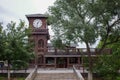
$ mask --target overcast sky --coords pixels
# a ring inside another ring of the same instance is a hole
[[[18,23],[19,19],[21,19],[27,21],[26,17],[24,16],[27,14],[34,14],[38,13],[45,14],[43,13],[47,12],[49,6],[54,5],[52,4],[56,1],[54,0],[0,0],[0,22],[3,22],[5,24],[11,21],[15,21],[15,22],[17,21]]]
[[[54,0],[0,0],[0,22],[3,22],[4,24],[4,25],[10,22],[11,21],[13,21],[19,23],[19,19],[21,19],[25,21],[28,26],[28,22],[25,16],[25,15],[30,14],[39,14],[37,13],[43,14],[48,11],[48,7],[54,5],[52,4],[56,1]],[[50,35],[54,35],[53,34],[49,25],[49,29]],[[80,44],[80,47],[84,47],[86,46],[82,44],[82,45]]]

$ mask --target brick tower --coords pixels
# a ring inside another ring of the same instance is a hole
[[[41,65],[42,66],[44,62],[43,63],[44,59],[44,55],[47,50],[47,43],[49,38],[49,34],[47,24],[47,19],[48,17],[46,15],[42,14],[30,14],[25,16],[27,17],[27,18],[29,22],[29,27],[32,31],[32,36],[30,37],[33,41],[35,45],[34,47],[35,55],[35,63],[34,61],[35,65]]]

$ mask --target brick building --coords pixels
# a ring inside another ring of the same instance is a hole
[[[46,15],[42,14],[29,14],[31,15],[26,15],[27,18],[29,22],[29,25],[32,30],[32,36],[30,37],[35,43],[34,52],[35,50],[35,61],[34,59],[31,63],[32,67],[34,65],[38,65],[38,67],[47,67],[62,68],[66,68],[71,67],[76,64],[78,64],[82,65],[83,63],[83,58],[82,58],[83,56],[87,57],[88,55],[87,50],[84,48],[76,48],[76,46],[75,45],[71,47],[63,49],[62,50],[54,48],[51,44],[48,44],[48,39],[49,41],[50,37],[48,30],[47,19],[48,17]],[[91,56],[94,57],[98,54],[97,53],[98,49],[91,49]],[[111,50],[108,49],[104,49],[103,52],[110,53],[111,53]]]

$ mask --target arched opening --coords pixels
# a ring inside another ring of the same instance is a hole
[[[44,40],[40,39],[38,42],[38,47],[40,48],[44,48]]]

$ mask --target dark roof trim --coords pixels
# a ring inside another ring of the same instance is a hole
[[[82,55],[46,55],[48,54],[44,55],[44,57],[82,57]],[[98,57],[95,55],[90,55],[93,57]],[[88,57],[88,55],[84,55],[84,57]]]
[[[29,18],[30,17],[38,17],[47,18],[49,17],[45,14],[29,14],[25,16]]]

